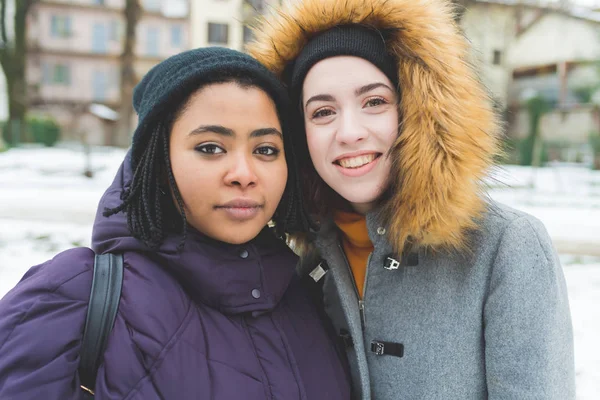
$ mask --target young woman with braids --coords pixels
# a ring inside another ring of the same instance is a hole
[[[300,210],[293,156],[289,142],[286,93],[279,81],[251,57],[225,48],[195,49],[172,57],[152,69],[136,88],[133,101],[140,120],[130,149],[114,181],[101,199],[93,230],[92,247],[67,250],[44,264],[32,268],[17,286],[0,301],[0,399],[77,399],[83,396],[77,369],[92,279],[94,253],[122,253],[125,267],[119,308],[97,376],[94,396],[98,399],[349,399],[350,384],[342,361],[305,286],[295,273],[297,258],[286,246],[283,236],[305,226]]]

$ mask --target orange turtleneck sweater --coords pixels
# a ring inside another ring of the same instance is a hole
[[[368,257],[374,248],[368,234],[365,215],[349,212],[339,211],[335,211],[333,216],[335,224],[340,230],[342,234],[342,243],[345,254],[348,260],[361,300],[362,298],[367,266]]]

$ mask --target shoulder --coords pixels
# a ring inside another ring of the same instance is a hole
[[[498,202],[491,200],[487,203],[486,211],[480,222],[480,227],[485,230],[501,230],[505,229],[515,222],[532,221],[539,221],[531,215]]]
[[[542,222],[529,214],[515,210],[501,204],[492,203],[480,236],[477,240],[480,248],[475,251],[491,268],[489,275],[491,292],[501,290],[512,293],[524,289],[523,296],[566,299],[566,286],[561,265],[551,239]]]
[[[66,251],[59,254],[51,260],[30,269],[23,278],[0,302],[0,383],[0,398],[33,398],[33,392],[39,391],[39,377],[43,377],[48,398],[66,398],[70,387],[67,377],[75,373],[78,364],[64,360],[76,360],[78,356],[79,340],[83,330],[92,277],[94,254],[90,249],[79,248]]]
[[[20,310],[25,310],[43,296],[59,296],[77,301],[88,301],[93,270],[94,254],[92,250],[87,248],[75,248],[60,253],[50,260],[29,269],[18,284],[2,299],[2,308],[5,309],[18,302]]]
[[[94,257],[93,251],[87,248],[76,248],[62,252],[49,261],[33,267],[26,273],[19,283],[0,300],[0,346],[8,340],[10,336],[18,332],[17,325],[24,325],[29,329],[44,326],[52,319],[56,319],[54,313],[61,312],[61,318],[82,319],[88,303],[93,271]]]
[[[473,239],[475,248],[486,247],[490,247],[496,250],[503,248],[511,250],[515,256],[524,253],[534,251],[539,251],[550,261],[554,258],[555,252],[549,235],[544,225],[540,220],[533,216],[524,212],[512,208],[500,203],[490,201],[486,212],[480,223],[479,228],[473,235]]]

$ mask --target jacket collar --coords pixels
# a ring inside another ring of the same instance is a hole
[[[366,223],[369,238],[374,247],[384,246],[387,250],[392,251],[392,247],[388,239],[388,233],[389,227],[382,215],[382,208],[376,208],[366,214]],[[333,245],[337,245],[339,242],[339,228],[337,227],[333,218],[327,218],[319,222],[319,228],[314,237],[317,245],[321,250]]]
[[[169,236],[157,250],[150,249],[141,242],[130,235],[127,225],[127,217],[123,212],[107,218],[101,215],[105,207],[112,208],[120,204],[120,196],[122,189],[131,181],[130,153],[128,153],[113,182],[100,200],[92,235],[92,247],[97,254],[134,252],[141,253],[161,267],[170,271],[182,284],[193,298],[224,313],[231,314],[268,312],[278,304],[294,276],[297,258],[281,239],[276,238],[267,227],[254,240],[242,245],[234,245],[216,241],[190,228],[183,250],[177,250],[182,237],[177,235]]]
[[[284,294],[295,273],[297,258],[284,242],[277,238],[266,228],[257,238],[243,245],[234,245],[212,240],[195,231],[190,234],[182,251],[177,251],[178,237],[169,238],[155,256],[160,259],[160,264],[174,273],[194,298],[226,314],[252,313],[255,315],[273,310]]]

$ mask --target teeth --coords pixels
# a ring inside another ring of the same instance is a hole
[[[367,164],[371,162],[376,158],[376,154],[367,154],[369,155],[364,155],[356,157],[346,158],[338,160],[339,165],[345,168],[357,168]]]

